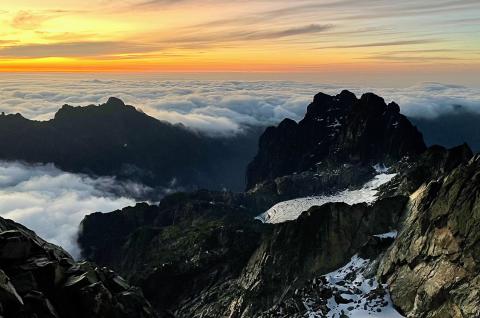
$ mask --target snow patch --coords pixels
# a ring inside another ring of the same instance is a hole
[[[384,239],[387,238],[393,238],[393,239],[397,237],[397,231],[393,231],[389,232],[380,234],[373,235],[373,236]]]
[[[386,285],[380,284],[375,277],[367,277],[366,273],[372,263],[367,258],[366,260],[354,254],[349,263],[337,270],[312,280],[312,290],[323,290],[324,295],[326,290],[330,291],[331,295],[326,302],[326,306],[320,303],[325,299],[314,297],[315,293],[307,293],[302,299],[304,305],[307,310],[305,317],[313,318],[320,317],[338,318],[343,317],[350,317],[361,318],[365,317],[392,318],[399,318],[403,317],[394,308],[389,294]]]
[[[383,184],[391,180],[396,174],[380,173],[367,183],[361,188],[356,190],[345,190],[333,195],[312,196],[294,199],[277,203],[265,212],[255,218],[265,223],[280,223],[291,220],[297,219],[301,214],[303,212],[314,206],[320,206],[327,203],[334,202],[343,202],[350,205],[363,202],[370,203],[374,201],[377,197],[378,192],[377,188]],[[375,168],[378,171],[383,168],[379,167]]]
[[[387,173],[389,168],[385,166],[385,165],[381,163],[377,163],[377,164],[373,166],[373,167],[377,173]]]
[[[339,119],[335,119],[335,122],[334,123],[327,126],[327,127],[334,128],[340,127],[342,126],[338,120]]]

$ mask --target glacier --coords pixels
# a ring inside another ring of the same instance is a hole
[[[350,205],[363,202],[368,203],[374,202],[378,194],[378,187],[390,181],[396,174],[394,173],[386,173],[387,169],[379,166],[375,166],[376,171],[379,172],[376,176],[359,189],[351,190],[347,189],[332,195],[309,196],[280,202],[276,204],[266,211],[255,218],[265,223],[282,223],[288,221],[297,219],[301,214],[303,212],[314,206],[320,206],[327,203],[334,202],[343,202]]]

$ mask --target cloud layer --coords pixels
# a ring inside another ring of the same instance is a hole
[[[45,77],[33,75],[27,79],[23,76],[10,76],[6,79],[0,79],[0,112],[13,113],[19,112],[28,118],[42,120],[50,119],[62,104],[84,105],[104,103],[109,96],[117,96],[157,118],[175,123],[180,122],[194,129],[212,135],[228,135],[240,133],[245,126],[276,124],[286,117],[297,120],[301,119],[314,94],[320,91],[335,95],[343,89],[349,89],[359,95],[370,90],[384,97],[387,102],[393,100],[400,104],[402,113],[414,118],[434,119],[438,116],[452,114],[461,106],[464,110],[480,114],[480,89],[436,83],[426,83],[406,88],[382,88],[283,81],[168,80],[154,77],[122,77],[85,79],[85,76],[62,75]],[[0,216],[13,219],[34,230],[45,239],[62,246],[75,256],[79,254],[75,239],[79,224],[84,215],[97,211],[106,212],[134,204],[136,198],[143,196],[150,191],[139,184],[120,183],[112,178],[93,179],[89,177],[63,172],[50,165],[31,165],[0,162]]]
[[[67,103],[73,105],[83,105],[104,103],[109,96],[116,96],[159,119],[175,123],[180,122],[191,128],[210,134],[220,134],[227,135],[240,132],[246,125],[267,125],[276,124],[286,117],[298,120],[302,118],[308,105],[316,93],[320,91],[335,95],[343,89],[350,89],[358,95],[368,91],[374,92],[384,97],[387,102],[393,100],[400,104],[403,113],[414,118],[431,118],[454,111],[460,105],[469,111],[480,113],[480,88],[474,88],[436,83],[425,83],[411,87],[401,88],[385,88],[344,85],[330,85],[314,83],[287,81],[236,81],[214,80],[173,80],[153,76],[131,77],[113,76],[108,79],[100,77],[85,79],[89,76],[42,76],[38,75],[27,78],[23,76],[10,76],[6,79],[0,79],[0,111],[11,113],[21,112],[26,118],[42,120],[50,119],[61,105]]]
[[[136,193],[148,190],[139,185],[118,182],[114,179],[105,177],[94,179],[85,176],[63,172],[52,165],[28,165],[16,162],[0,162],[0,216],[16,221],[35,231],[40,236],[47,241],[61,246],[75,257],[79,257],[79,249],[76,242],[76,237],[79,224],[85,215],[98,211],[107,212],[135,204],[135,200],[125,195],[119,195],[113,193]]]

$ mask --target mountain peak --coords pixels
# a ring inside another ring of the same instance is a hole
[[[348,90],[342,90],[340,94],[336,96],[342,103],[349,103],[351,104],[357,100],[357,99],[356,95],[352,92]]]
[[[115,97],[109,97],[106,103],[105,104],[106,106],[121,107],[126,106],[124,102],[120,99]]]
[[[307,107],[307,112],[305,118],[310,119],[316,120],[320,117],[323,117],[327,113],[335,114],[339,116],[350,109],[357,100],[355,94],[347,90],[343,90],[340,94],[333,96],[320,92],[315,95],[313,100],[311,104]]]
[[[374,113],[381,113],[385,111],[386,109],[386,105],[385,100],[381,97],[373,93],[369,92],[364,94],[360,97],[359,107],[360,105],[359,110]]]
[[[359,100],[351,91],[343,90],[340,94],[333,96],[322,93],[316,94],[312,103],[308,106],[306,116],[296,125],[286,121],[264,133],[261,138],[257,155],[248,167],[247,176],[247,185],[249,189],[259,183],[295,173],[309,171],[318,171],[318,163],[328,160],[341,168],[345,164],[353,164],[366,166],[380,162],[386,164],[395,162],[405,156],[417,155],[425,150],[425,145],[422,136],[406,117],[400,114],[400,107],[395,103],[386,104],[383,98],[373,93],[365,93]]]

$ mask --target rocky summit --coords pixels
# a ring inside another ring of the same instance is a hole
[[[365,170],[367,165],[373,165],[378,163],[391,164],[406,156],[415,156],[423,152],[426,148],[421,134],[400,111],[399,106],[393,102],[387,105],[381,97],[371,93],[366,93],[359,99],[352,93],[348,91],[343,91],[334,97],[323,93],[316,94],[313,101],[308,107],[304,119],[297,123],[289,119],[285,119],[276,127],[268,127],[260,138],[258,152],[253,161],[249,164],[247,172],[247,188],[250,189],[260,183],[293,174],[297,174],[307,171],[323,172],[331,171],[353,165],[358,169]],[[361,174],[350,171],[342,172],[340,179],[350,176],[342,185],[364,181]]]
[[[402,159],[412,163],[426,149],[422,135],[399,110],[399,106],[393,102],[387,105],[381,97],[371,93],[366,93],[359,99],[350,91],[342,91],[339,95],[333,96],[321,93],[315,95],[313,102],[308,106],[304,119],[297,123],[289,119],[285,119],[276,127],[268,127],[260,138],[258,153],[248,166],[246,175],[248,193],[252,193],[257,200],[267,206],[271,206],[277,202],[306,196],[332,194],[347,188],[360,188],[376,175],[375,165],[393,165]]]

